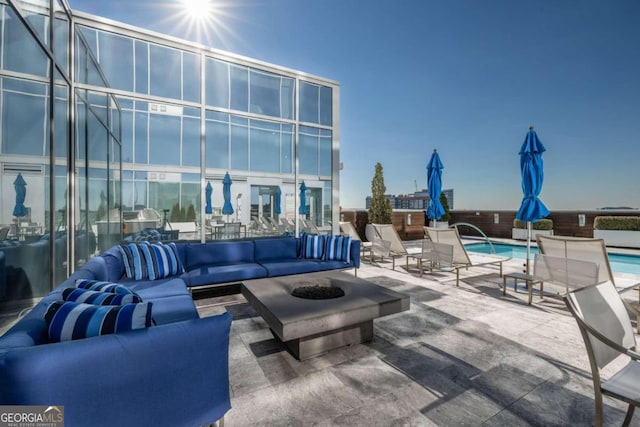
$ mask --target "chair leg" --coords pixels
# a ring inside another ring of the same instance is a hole
[[[629,426],[634,413],[635,408],[636,407],[630,404],[626,413],[625,420],[624,418],[623,426]]]

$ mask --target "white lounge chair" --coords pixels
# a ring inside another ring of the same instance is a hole
[[[390,251],[389,255],[392,259],[392,269],[395,269],[395,259],[401,257],[406,257],[410,255],[415,255],[421,253],[421,248],[413,247],[415,248],[406,248],[397,232],[392,224],[372,224],[377,234],[382,240],[390,242]]]
[[[633,278],[614,276],[610,264],[604,240],[599,238],[584,238],[561,236],[548,236],[539,234],[536,237],[538,247],[541,254],[559,257],[570,258],[597,263],[599,270],[598,282],[602,283],[607,281],[611,281],[619,292],[623,292],[640,286],[640,282]]]
[[[548,257],[556,260],[545,259],[543,263],[550,267],[557,281],[567,280],[567,289],[578,286],[568,291],[563,298],[569,310],[578,324],[587,352],[591,368],[594,391],[595,412],[593,426],[602,427],[604,418],[603,394],[627,403],[628,407],[623,425],[629,425],[633,416],[635,407],[640,405],[640,354],[637,350],[635,336],[625,304],[611,281],[599,283],[598,265],[592,262],[568,258]],[[608,380],[602,379],[600,371],[624,355],[628,360],[617,372],[607,372]]]
[[[461,240],[456,228],[435,228],[427,227],[426,229],[432,242],[448,244],[453,246],[453,258],[452,267],[456,273],[456,286],[459,286],[459,272],[461,268],[466,268],[482,266],[489,266],[493,265],[499,267],[499,271],[500,277],[502,277],[503,263],[511,258],[506,257],[491,255],[474,254],[472,255],[468,254]]]
[[[429,239],[423,239],[422,244],[422,252],[415,254],[411,254],[407,256],[407,272],[409,269],[409,259],[415,259],[420,273],[421,278],[423,275],[425,263],[428,267],[431,273],[435,267],[442,269],[450,268],[453,262],[453,246],[448,244],[434,242]]]

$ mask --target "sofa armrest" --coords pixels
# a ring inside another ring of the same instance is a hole
[[[230,408],[228,369],[228,356],[231,315],[227,313],[218,316],[173,323],[129,332],[58,343],[4,350],[0,348],[0,405],[63,405],[67,425],[137,426],[142,425],[166,426],[211,424],[223,416]]]

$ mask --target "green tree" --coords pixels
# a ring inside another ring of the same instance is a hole
[[[190,204],[187,210],[186,217],[186,221],[189,222],[194,222],[196,219],[196,214],[194,204]]]
[[[182,222],[182,217],[179,203],[175,203],[172,208],[171,213],[170,221],[173,222]]]
[[[382,165],[378,162],[375,166],[375,174],[372,180],[371,187],[372,191],[371,200],[371,204],[369,210],[369,223],[386,224],[391,224],[392,210],[390,201],[385,197],[386,187],[384,183],[383,170]]]
[[[448,201],[444,193],[441,192],[440,197],[440,201],[444,209],[444,213],[442,217],[437,221],[440,221],[445,222],[450,220],[450,215],[449,210]]]

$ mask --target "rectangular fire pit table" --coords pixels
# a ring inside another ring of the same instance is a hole
[[[246,281],[242,283],[241,292],[248,302],[262,317],[269,326],[276,337],[280,339],[297,359],[302,360],[313,357],[342,346],[370,341],[373,337],[373,319],[408,310],[410,303],[409,296],[382,287],[360,278],[341,272],[319,272]],[[294,288],[316,286],[314,285],[340,287],[346,295],[337,298],[327,299],[306,299],[292,296]]]

